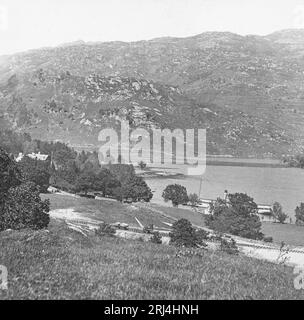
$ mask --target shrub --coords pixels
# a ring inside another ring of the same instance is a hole
[[[147,166],[147,165],[144,161],[140,161],[138,164],[141,170],[145,169]]]
[[[146,225],[143,229],[143,232],[149,234],[153,233],[154,227],[154,226],[155,225],[151,224],[147,226]]]
[[[185,187],[181,185],[177,184],[173,184],[175,185],[168,185],[163,192],[162,196],[166,202],[168,201],[172,201],[173,206],[177,207],[178,205],[186,203],[188,200],[187,191]]]
[[[238,254],[239,251],[235,241],[236,240],[232,239],[230,241],[223,238],[221,239],[220,250],[222,251],[229,254]]]
[[[184,246],[187,247],[193,247],[197,246],[198,243],[195,230],[187,219],[181,219],[176,222],[172,225],[173,230],[172,231],[169,235],[171,239],[170,238],[170,243],[176,246],[180,247]]]
[[[39,195],[39,189],[33,182],[27,182],[21,185],[9,189],[5,202],[3,211],[0,215],[0,230],[11,229],[19,230],[24,228],[37,229],[47,228],[50,220],[48,213],[49,211],[49,200],[42,201]]]
[[[162,237],[160,233],[161,232],[156,231],[152,233],[154,234],[153,235],[151,239],[150,238],[150,242],[157,244],[162,244]]]
[[[99,237],[108,236],[114,236],[116,232],[115,228],[114,228],[110,225],[106,223],[103,223],[98,226],[98,229],[95,230],[95,234]]]
[[[304,203],[300,203],[300,206],[297,206],[295,210],[296,224],[299,225],[304,225]]]
[[[271,243],[273,242],[273,238],[269,236],[270,237],[264,237],[263,240],[264,242]]]
[[[276,220],[280,222],[278,223],[284,223],[288,216],[284,213],[281,204],[277,202],[276,201],[273,205],[272,212],[273,215]]]
[[[207,240],[209,236],[209,232],[206,231],[202,229],[198,229],[200,230],[197,230],[195,234],[196,236],[196,238],[197,244],[205,246],[206,245],[205,240]]]

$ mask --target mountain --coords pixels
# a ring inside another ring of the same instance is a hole
[[[304,30],[282,30],[266,36],[242,36],[227,32],[208,32],[188,38],[164,38],[128,43],[121,42],[89,43],[79,41],[52,48],[46,48],[0,57],[0,122],[2,126],[9,125],[20,131],[26,131],[35,136],[62,140],[80,146],[97,145],[97,131],[118,117],[131,119],[134,127],[142,125],[147,126],[177,128],[207,127],[207,152],[215,154],[231,154],[238,156],[278,157],[283,154],[300,152],[303,148],[304,124]]]

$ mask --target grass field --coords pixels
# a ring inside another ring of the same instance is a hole
[[[304,246],[304,227],[299,226],[292,224],[281,224],[277,223],[265,222],[262,226],[262,232],[267,235],[273,237],[274,242],[278,243],[285,242],[285,244],[287,244],[295,246]]]
[[[203,256],[188,256],[176,257],[177,249],[171,246],[155,245],[151,243],[104,237],[100,239],[93,235],[86,238],[72,230],[66,228],[65,223],[52,220],[48,231],[23,231],[19,232],[7,231],[0,233],[0,263],[8,267],[8,291],[0,291],[0,299],[167,299],[304,299],[304,292],[295,290],[293,286],[293,269],[240,256],[232,256],[219,252],[203,252]]]
[[[205,226],[204,221],[204,216],[197,212],[186,209],[161,206],[153,203],[146,204],[138,203],[133,205],[127,204],[122,204],[116,201],[104,201],[82,198],[74,198],[69,196],[53,194],[42,195],[43,199],[50,198],[51,206],[51,210],[69,208],[73,208],[77,211],[97,220],[101,220],[109,223],[120,222],[124,222],[138,227],[135,217],[139,219],[144,225],[148,225],[152,223],[156,226],[161,227],[168,227],[163,222],[171,223],[178,219],[185,218],[189,220],[192,224],[200,226]],[[262,223],[262,232],[267,236],[273,237],[275,243],[280,244],[283,240],[287,245],[300,246],[304,246],[304,227],[297,226],[292,224],[282,224],[267,222]]]
[[[73,208],[78,212],[95,219],[104,221],[108,223],[118,222],[124,222],[133,225],[138,225],[135,219],[135,217],[141,221],[144,225],[148,225],[152,223],[156,226],[162,227],[166,226],[163,222],[171,223],[183,217],[189,219],[192,223],[201,225],[203,223],[203,219],[201,215],[185,209],[159,206],[154,204],[139,203],[133,204],[124,204],[116,201],[106,200],[99,200],[83,198],[76,198],[64,195],[54,194],[46,194],[40,196],[44,199],[49,199],[51,204],[51,210]]]

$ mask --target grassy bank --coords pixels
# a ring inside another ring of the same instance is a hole
[[[42,199],[49,199],[51,204],[51,210],[73,208],[78,212],[91,218],[109,223],[120,222],[124,222],[138,227],[135,217],[139,219],[144,225],[148,225],[152,223],[156,226],[161,227],[168,227],[164,222],[173,223],[176,219],[187,218],[192,224],[200,226],[205,226],[203,215],[197,212],[192,211],[188,209],[159,206],[151,203],[147,204],[138,203],[133,205],[127,204],[122,204],[116,201],[104,201],[82,198],[74,198],[69,196],[53,194],[42,195]],[[284,224],[265,222],[262,225],[262,231],[265,235],[273,237],[274,243],[280,244],[283,240],[287,245],[300,246],[304,246],[304,227],[297,226],[293,224]]]
[[[138,225],[135,217],[141,221],[145,225],[153,224],[159,227],[163,227],[168,226],[163,222],[172,223],[176,220],[183,217],[189,219],[193,223],[203,224],[202,216],[198,213],[194,213],[189,210],[180,208],[164,207],[152,204],[141,203],[131,204],[125,204],[117,201],[105,200],[99,200],[83,198],[76,198],[64,195],[54,194],[46,194],[40,196],[44,199],[50,199],[51,210],[64,209],[72,208],[76,211],[86,216],[109,223],[120,222],[124,222],[133,225]]]
[[[221,253],[204,252],[202,257],[194,256],[176,257],[177,248],[115,238],[104,238],[100,239],[94,236],[86,238],[72,230],[68,229],[64,223],[52,220],[48,231],[31,232],[27,231],[18,232],[8,231],[0,233],[0,263],[7,266],[9,274],[9,290],[0,292],[1,299],[141,299],[300,299],[304,298],[304,292],[295,290],[293,286],[293,274],[292,269],[240,256],[236,257]]]

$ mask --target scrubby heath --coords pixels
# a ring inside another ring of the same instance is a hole
[[[181,250],[174,247],[108,237],[99,238],[93,234],[87,237],[67,228],[64,222],[52,221],[47,229],[33,232],[25,230],[21,231],[5,231],[0,233],[0,262],[8,267],[9,276],[8,291],[0,291],[0,299],[164,299],[168,300],[183,299],[303,299],[304,291],[295,290],[293,283],[294,276],[291,268],[285,267],[240,256],[231,256],[224,253],[203,251],[202,256],[182,255],[178,254]]]

